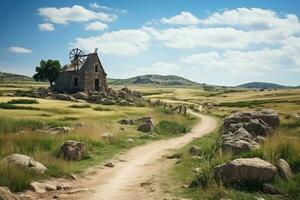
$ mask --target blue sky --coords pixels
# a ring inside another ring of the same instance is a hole
[[[195,81],[221,85],[233,85],[253,81],[266,81],[289,85],[300,85],[300,4],[298,0],[277,1],[257,0],[247,1],[220,0],[207,1],[191,0],[139,1],[129,0],[75,1],[43,0],[39,1],[29,0],[3,0],[0,9],[0,71],[32,75],[35,69],[41,59],[59,59],[62,65],[70,63],[68,56],[70,50],[75,47],[82,49],[86,52],[93,52],[96,46],[103,65],[109,77],[118,78],[125,78],[143,74],[173,74],[185,77]]]

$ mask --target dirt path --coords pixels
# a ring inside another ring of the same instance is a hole
[[[108,168],[100,166],[91,168],[87,174],[70,183],[75,190],[78,189],[86,188],[90,191],[67,194],[69,195],[60,194],[59,198],[70,199],[106,200],[114,199],[123,200],[158,199],[163,199],[168,197],[168,194],[163,192],[158,180],[166,173],[164,173],[174,162],[174,160],[167,159],[163,156],[170,154],[173,151],[182,147],[191,141],[195,138],[198,138],[212,131],[216,128],[217,124],[216,120],[209,116],[196,113],[192,113],[201,119],[199,123],[193,128],[191,132],[180,137],[152,142],[148,144],[136,147],[119,156],[115,160],[116,166],[112,168]],[[46,198],[42,196],[39,198]]]

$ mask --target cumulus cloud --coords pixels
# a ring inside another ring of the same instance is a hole
[[[32,50],[22,47],[14,46],[10,47],[9,46],[9,51],[14,53],[23,54],[27,54],[32,52]]]
[[[106,54],[129,55],[134,55],[139,53],[142,51],[147,49],[150,44],[150,36],[145,31],[141,30],[132,30],[122,30],[105,33],[99,36],[83,38],[80,37],[76,39],[74,43],[71,43],[72,46],[77,47],[83,49],[87,51],[92,51],[98,47],[100,52]]]
[[[55,29],[53,24],[49,23],[43,23],[38,25],[39,30],[44,31],[54,31]]]
[[[194,25],[199,23],[199,22],[198,18],[193,15],[189,12],[181,12],[180,14],[169,18],[165,18],[165,17],[160,20],[161,23],[169,24],[182,25]]]
[[[85,30],[97,30],[101,31],[107,29],[108,29],[108,25],[103,23],[99,21],[95,21],[97,22],[92,22],[86,25]]]
[[[67,24],[70,22],[87,22],[93,20],[99,20],[107,22],[111,22],[116,20],[117,19],[117,15],[113,14],[109,14],[102,12],[95,12],[91,10],[87,9],[82,6],[78,5],[75,5],[71,7],[60,7],[62,8],[51,7],[39,8],[38,11],[40,16],[44,17],[48,20],[53,23],[62,24]]]
[[[182,68],[178,64],[166,62],[156,62],[147,67],[141,67],[137,68],[138,74],[160,74],[169,75],[177,72]]]

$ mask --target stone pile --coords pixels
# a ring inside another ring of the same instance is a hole
[[[275,129],[279,126],[279,117],[278,113],[272,110],[262,110],[264,111],[246,112],[239,112],[235,114],[224,119],[223,128],[223,135],[221,138],[221,146],[223,151],[227,151],[231,152],[235,154],[239,154],[242,152],[250,151],[255,149],[260,148],[259,143],[264,141],[265,137],[273,133]]]
[[[119,90],[114,90],[110,88],[109,88],[105,91],[91,93],[89,94],[82,92],[78,92],[73,94],[61,93],[54,92],[49,89],[43,88],[36,89],[38,90],[24,91],[19,90],[14,94],[17,96],[23,96],[35,98],[46,98],[59,100],[72,101],[77,101],[84,100],[92,103],[96,103],[106,105],[115,105],[128,106],[132,106],[143,105],[142,94],[136,91],[133,91],[127,88],[123,88]]]
[[[154,127],[154,123],[153,122],[152,117],[146,116],[148,117],[142,117],[135,120],[129,119],[123,119],[118,121],[120,124],[125,125],[137,125],[137,130],[146,133],[151,132]]]

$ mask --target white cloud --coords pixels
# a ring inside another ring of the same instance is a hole
[[[100,30],[100,31],[104,30],[108,28],[108,25],[103,23],[99,21],[95,21],[97,22],[92,22],[86,25],[85,30]]]
[[[169,18],[165,18],[165,17],[160,20],[161,23],[169,24],[182,25],[194,25],[199,23],[199,20],[193,15],[189,12],[181,12],[180,14]]]
[[[166,46],[174,48],[190,49],[203,47],[220,48],[222,49],[227,48],[240,49],[244,48],[248,46],[250,42],[257,42],[252,39],[250,35],[244,31],[240,30],[237,30],[233,28],[208,28],[186,27],[180,28],[170,28],[162,30],[158,30],[153,28],[144,28],[144,30],[149,32],[152,36],[158,40],[163,42]]]
[[[70,45],[83,49],[87,51],[93,51],[97,47],[101,53],[108,54],[129,55],[133,55],[137,54],[142,51],[147,49],[150,44],[150,36],[145,31],[141,30],[121,30],[105,33],[99,36],[84,38],[76,38],[75,42]]]
[[[43,23],[38,25],[39,30],[44,31],[54,31],[55,29],[53,24],[49,23]]]
[[[228,10],[221,13],[216,12],[211,15],[206,19],[200,22],[207,25],[227,25],[236,27],[240,28],[244,28],[248,30],[262,30],[279,29],[288,31],[293,33],[295,32],[299,32],[300,28],[297,16],[289,14],[281,17],[275,12],[271,10],[266,10],[258,8],[236,8],[238,9]]]
[[[296,70],[300,68],[300,59],[298,55],[300,54],[300,47],[296,52],[294,48],[286,49],[291,47],[287,46],[282,46],[281,48],[275,49],[265,48],[261,50],[251,51],[228,50],[223,53],[218,52],[214,51],[214,52],[199,53],[186,56],[180,58],[180,61],[189,65],[195,67],[213,70],[217,70],[224,69],[239,74],[246,73],[244,74],[251,73],[249,74],[261,72],[260,73],[276,70]]]
[[[168,75],[173,74],[179,71],[182,68],[177,64],[165,62],[156,62],[147,67],[136,67],[136,72],[134,73],[141,74],[159,74]]]
[[[117,19],[117,15],[113,14],[109,14],[102,12],[95,12],[91,10],[89,10],[79,5],[75,5],[71,7],[65,7],[57,8],[53,7],[39,8],[38,11],[40,16],[44,17],[48,20],[53,23],[62,24],[67,24],[70,22],[87,22],[93,20],[99,20],[107,22],[111,22],[116,20]]]
[[[106,6],[100,5],[98,3],[94,2],[95,3],[90,3],[89,6],[93,9],[101,9],[111,11],[118,13],[127,13],[127,10],[114,8]]]
[[[25,54],[30,53],[33,51],[31,50],[23,47],[13,46],[11,47],[9,47],[9,51],[14,53]]]

